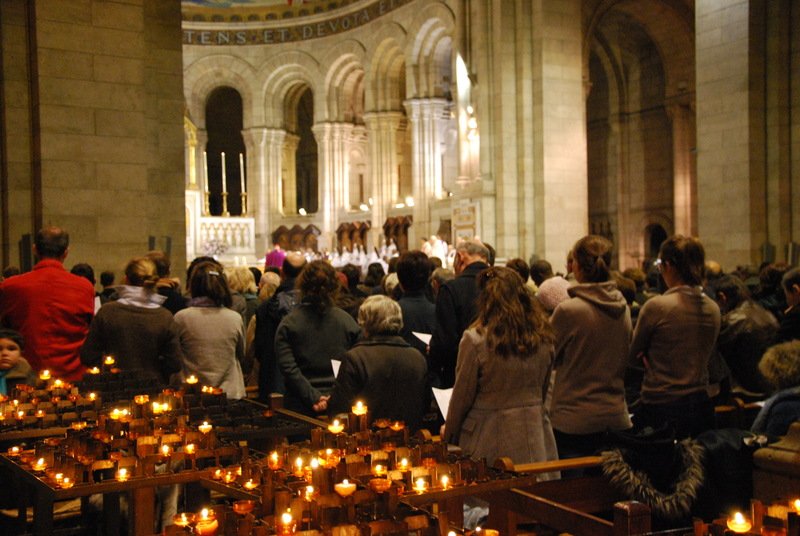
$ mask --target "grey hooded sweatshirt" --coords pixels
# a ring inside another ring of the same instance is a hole
[[[588,434],[611,430],[622,430],[632,427],[624,395],[624,375],[632,331],[630,311],[624,298],[614,282],[579,284],[569,288],[570,299],[563,302],[553,312],[551,322],[556,334],[555,381],[550,411],[552,426],[558,431],[570,434]]]

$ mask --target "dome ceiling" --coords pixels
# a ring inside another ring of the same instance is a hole
[[[204,22],[248,22],[292,20],[299,18],[329,13],[333,14],[342,8],[366,2],[362,0],[182,0],[182,7],[183,19],[187,21]]]

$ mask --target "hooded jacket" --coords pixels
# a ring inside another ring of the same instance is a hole
[[[568,288],[570,298],[557,306],[550,320],[556,333],[555,381],[550,411],[553,429],[569,434],[588,434],[611,430],[622,430],[632,427],[624,395],[624,374],[632,330],[630,311],[624,298],[613,282],[579,284]]]

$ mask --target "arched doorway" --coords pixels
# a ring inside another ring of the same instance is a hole
[[[243,127],[242,100],[238,90],[225,86],[214,89],[208,97],[205,110],[208,139],[206,149],[208,172],[209,207],[211,215],[224,215],[226,208],[229,214],[238,215],[242,214],[242,177],[245,154],[245,147],[241,132]],[[225,156],[225,173],[223,174],[222,159],[223,152]],[[223,205],[223,192],[227,193],[224,208]],[[223,189],[223,175],[226,180]]]

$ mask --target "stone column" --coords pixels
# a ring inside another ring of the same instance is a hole
[[[694,115],[688,104],[680,103],[668,104],[666,109],[672,123],[674,192],[674,229],[676,233],[692,236],[697,235],[697,214],[696,183],[692,153],[694,145],[694,128],[693,119]]]
[[[297,214],[296,154],[300,139],[296,134],[286,133],[282,143],[282,172],[280,184],[280,194],[278,198],[278,208],[286,215],[292,215]]]
[[[322,219],[322,232],[327,239],[327,243],[332,245],[335,231],[337,226],[338,212],[347,207],[347,164],[346,144],[353,127],[350,123],[316,123],[312,128],[318,147],[320,183],[320,195]]]
[[[434,232],[431,226],[430,203],[442,197],[442,128],[447,119],[447,100],[438,98],[408,99],[405,104],[411,130],[412,180],[412,192],[415,202],[413,214],[415,223],[409,230],[409,244],[417,244],[420,238],[428,236]]]
[[[261,127],[255,127],[241,131],[247,154],[247,165],[248,213],[255,217],[256,249],[265,243],[261,240],[269,241],[269,236],[272,231],[272,219],[280,216],[279,188],[281,177],[281,166],[283,142],[285,134],[284,130]]]
[[[371,225],[372,246],[377,246],[379,239],[382,234],[382,227],[386,219],[388,210],[398,199],[399,192],[397,133],[405,116],[400,112],[372,112],[364,114],[369,146],[369,157],[373,200]]]
[[[763,136],[763,131],[759,134],[757,111],[763,109],[763,101],[758,104],[757,94],[751,91],[752,72],[752,27],[750,19],[753,3],[746,0],[717,1],[713,0],[699,0],[695,3],[697,135],[697,170],[698,230],[708,257],[717,260],[728,270],[739,264],[758,264],[761,258],[759,248],[766,240],[766,208],[763,155],[758,154],[758,147],[764,144],[754,136]]]

